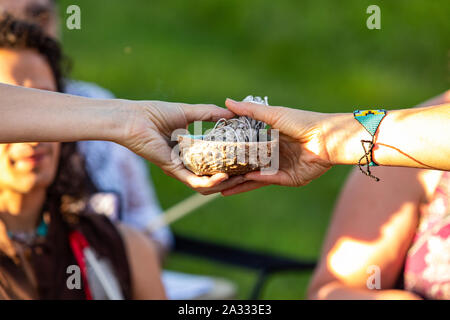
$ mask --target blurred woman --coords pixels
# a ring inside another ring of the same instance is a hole
[[[384,167],[378,167],[373,170],[381,179],[377,184],[354,170],[346,184],[338,200],[324,245],[319,265],[314,274],[309,290],[309,297],[313,299],[450,299],[450,172],[423,169]],[[431,101],[427,105],[450,103],[450,91]]]
[[[155,251],[148,239],[139,233],[123,226],[116,227],[103,215],[91,214],[97,211],[91,200],[97,191],[86,173],[83,158],[77,151],[75,143],[17,143],[0,145],[0,299],[95,299],[114,298],[137,299],[164,299]],[[14,20],[6,15],[0,19],[0,82],[8,84],[53,91],[62,91],[61,51],[59,45],[47,36],[36,26]]]
[[[77,141],[78,149],[85,159],[86,169],[93,183],[99,191],[113,191],[119,195],[121,212],[119,216],[108,216],[114,222],[119,220],[123,223],[139,230],[144,230],[155,217],[162,213],[146,164],[144,160],[126,148],[113,142],[107,141],[89,141]],[[55,39],[59,38],[60,30],[57,3],[51,0],[0,0],[0,10],[6,12],[15,18],[39,25],[46,34]],[[91,98],[102,99],[113,99],[114,95],[107,90],[93,83],[69,79],[64,79],[64,93]],[[173,237],[168,227],[163,227],[150,235],[161,257],[165,256],[173,244]]]

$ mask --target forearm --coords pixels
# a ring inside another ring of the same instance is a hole
[[[373,151],[373,160],[380,165],[413,167],[422,168],[433,168],[443,170],[450,170],[450,117],[450,104],[439,105],[441,106],[389,111],[381,123],[378,130]],[[325,143],[330,162],[334,164],[356,164],[364,153],[360,140],[372,140],[370,134],[354,119],[352,114],[334,114],[326,118],[323,127]]]
[[[32,89],[28,89],[0,84],[0,113],[2,117],[2,124],[0,128],[0,142],[58,141],[99,140],[107,140],[114,141],[119,139],[122,132],[120,119],[126,119],[129,112],[123,106],[127,102],[120,100],[97,100]]]
[[[387,289],[389,290],[379,290],[375,289],[373,290],[349,287],[335,282],[326,284],[317,290],[317,291],[310,294],[310,299],[331,300],[421,300],[422,298],[410,292],[403,290]]]

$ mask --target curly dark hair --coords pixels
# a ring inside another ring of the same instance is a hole
[[[60,158],[56,177],[52,184],[47,190],[47,198],[46,205],[47,209],[52,208],[57,209],[61,213],[77,213],[84,210],[83,204],[80,206],[88,196],[96,191],[94,186],[86,170],[84,158],[78,151],[76,142],[61,143]],[[63,93],[64,89],[64,77],[68,68],[64,67],[64,58],[61,47],[57,41],[47,36],[41,28],[37,25],[14,19],[10,15],[4,14],[0,16],[0,48],[17,49],[30,49],[35,50],[45,58],[51,68],[58,91]]]
[[[23,49],[33,49],[40,53],[44,57],[45,57],[51,68],[59,92],[64,92],[64,74],[68,72],[69,67],[68,60],[63,58],[61,47],[57,41],[46,35],[38,25],[14,19],[13,17],[7,14],[2,14],[0,17],[0,48]]]

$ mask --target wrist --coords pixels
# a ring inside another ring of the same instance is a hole
[[[327,161],[330,165],[336,165],[335,158],[335,147],[333,135],[333,120],[338,114],[323,114],[323,118],[320,123],[322,144],[323,143],[325,151],[326,159],[323,160]]]
[[[104,140],[112,141],[126,146],[132,135],[137,120],[143,118],[142,109],[136,102],[128,100],[114,100],[112,104],[105,110],[106,115],[105,116],[109,118],[104,129],[107,137]]]
[[[352,165],[357,164],[363,153],[363,150],[361,146],[361,140],[371,140],[370,134],[354,119],[353,114],[350,113],[346,114],[327,114],[325,115],[321,125],[322,129],[322,134],[326,151],[330,165],[337,165],[341,164]]]
[[[66,105],[65,113],[58,122],[61,127],[58,131],[64,133],[58,133],[62,141],[99,140],[118,142],[122,141],[124,129],[130,112],[126,106],[130,104],[129,101],[116,99],[94,99],[81,97],[63,96],[61,104]]]
[[[329,166],[333,166],[332,159],[331,150],[327,144],[329,140],[330,130],[330,125],[332,122],[333,115],[324,113],[314,113],[309,125],[306,125],[307,131],[306,140],[304,136],[301,140],[305,141],[304,148],[314,154],[319,158],[321,162]]]

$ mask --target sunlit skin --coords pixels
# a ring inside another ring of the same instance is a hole
[[[378,183],[368,181],[367,177],[363,176],[355,169],[344,188],[336,206],[324,245],[319,264],[313,276],[310,286],[308,296],[312,299],[419,299],[414,293],[396,289],[398,279],[401,273],[405,258],[417,228],[420,206],[428,200],[432,195],[442,174],[440,171],[406,168],[381,167],[374,170],[383,179]],[[380,280],[381,290],[369,290],[366,283],[371,275],[371,266],[377,266],[380,271]]]
[[[387,256],[391,255],[390,259],[396,259],[395,254],[395,246],[391,245],[397,241],[398,235],[397,231],[402,228],[405,222],[405,216],[410,212],[415,210],[414,203],[404,203],[397,212],[392,214],[389,220],[379,226],[377,237],[372,238],[368,241],[363,239],[346,236],[339,237],[337,242],[332,247],[328,253],[326,263],[327,267],[333,274],[337,278],[350,285],[353,285],[358,282],[360,278],[367,279],[367,275],[366,270],[370,265],[371,260],[382,259],[387,259]],[[370,224],[373,219],[367,217],[367,224]],[[362,228],[362,222],[358,225]]]
[[[41,210],[46,198],[46,191],[53,181],[55,177],[59,160],[60,143],[26,143],[0,144],[0,223],[0,236],[6,234],[3,229],[14,232],[29,232],[34,231],[39,222]],[[131,279],[134,299],[164,299],[165,295],[160,278],[156,248],[143,234],[120,224],[118,228],[123,238],[131,271]],[[56,84],[50,68],[44,57],[34,50],[20,50],[0,49],[0,83],[52,91],[56,91]],[[9,239],[0,239],[5,242]]]
[[[35,228],[42,205],[45,200],[45,193],[47,188],[53,181],[56,173],[59,156],[60,143],[16,143],[14,144],[0,144],[0,216],[9,230],[31,231]],[[42,56],[31,50],[16,50],[0,49],[0,82],[15,85],[52,91],[56,91],[56,85],[49,65]]]
[[[378,167],[373,170],[382,180],[376,183],[361,174],[358,169],[354,169],[343,189],[336,206],[324,244],[320,261],[310,284],[308,295],[310,299],[420,299],[414,293],[396,289],[406,255],[417,229],[420,207],[429,201],[442,175],[442,171],[408,168]],[[370,276],[371,265],[379,267],[380,273],[381,290],[368,290],[367,283]],[[435,104],[448,103],[450,99],[448,92],[428,103]]]

